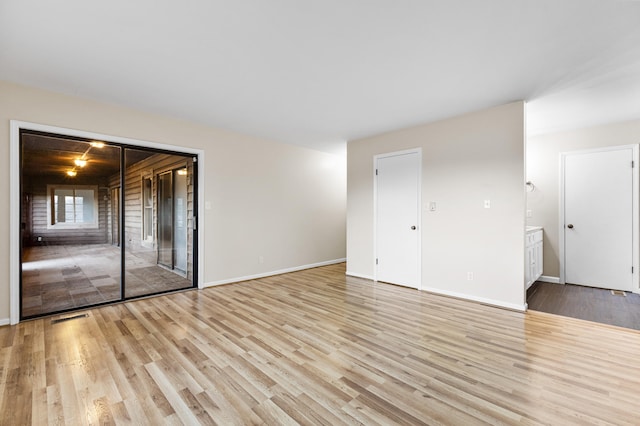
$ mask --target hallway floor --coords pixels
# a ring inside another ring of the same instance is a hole
[[[611,290],[588,287],[570,284],[563,285],[543,282],[535,282],[527,292],[528,309],[532,310],[556,314],[611,325],[640,330],[640,295],[629,292],[615,292]]]

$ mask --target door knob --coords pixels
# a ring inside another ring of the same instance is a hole
[[[411,230],[416,230],[416,226],[411,226]]]
[[[569,224],[566,226],[570,229],[573,229],[574,227],[574,225],[573,224]]]

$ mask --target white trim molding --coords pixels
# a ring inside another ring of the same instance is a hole
[[[20,231],[21,227],[20,220],[20,166],[19,143],[19,132],[22,127],[20,122],[10,121],[10,197],[9,201],[10,205],[10,260],[9,271],[10,283],[9,281],[10,304],[9,308],[10,324],[17,324],[19,321],[20,299],[19,301],[20,265]]]
[[[324,266],[346,262],[346,258],[340,258],[316,263],[303,265],[272,271],[260,273],[252,275],[219,280],[207,283],[204,284],[204,287],[212,287],[222,285],[230,284],[258,279],[293,272]]]
[[[560,280],[559,277],[547,276],[543,275],[539,277],[537,281],[539,281],[549,283],[560,284]]]
[[[432,293],[444,296],[453,297],[459,299],[480,303],[497,307],[502,308],[523,312],[527,311],[527,303],[519,304],[507,303],[491,299],[473,296],[466,294],[454,292],[433,288],[423,288],[422,290],[426,292]]]
[[[205,155],[204,150],[135,139],[97,133],[80,130],[15,120],[10,120],[10,258],[10,313],[9,324],[15,324],[19,323],[20,302],[19,298],[20,268],[20,160],[20,130],[30,130],[64,135],[89,139],[102,140],[120,144],[182,152],[183,153],[196,155],[198,159],[198,208],[196,214],[198,218],[204,218],[204,196],[205,190],[204,168]],[[202,280],[203,276],[204,220],[198,220],[198,278],[197,287],[203,289]],[[4,321],[0,319],[0,325]]]
[[[356,273],[348,271],[346,271],[346,275],[349,276],[357,278],[360,278],[369,280],[374,281],[374,280],[373,276]]]

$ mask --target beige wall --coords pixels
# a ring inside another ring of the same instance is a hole
[[[451,119],[355,141],[348,142],[347,270],[349,274],[373,278],[373,155],[418,147],[422,147],[422,288],[433,291],[520,309],[524,308],[524,242],[525,212],[524,175],[524,102],[517,102]],[[437,202],[437,211],[429,212],[426,208],[431,201]],[[491,200],[491,209],[485,209],[482,202],[487,199]],[[474,272],[474,281],[467,281],[467,272]]]
[[[560,153],[565,152],[603,147],[636,144],[640,143],[640,120],[630,121],[568,131],[529,137],[527,141],[527,180],[531,180],[537,189],[527,194],[527,209],[531,211],[531,217],[526,220],[529,225],[543,226],[544,230],[544,270],[543,275],[552,279],[559,278],[559,182]]]
[[[9,236],[10,209],[18,207],[9,205],[10,120],[17,120],[204,150],[204,199],[201,203],[209,202],[211,206],[200,220],[201,234],[204,244],[201,280],[205,283],[217,283],[237,278],[345,258],[346,171],[343,159],[330,154],[256,138],[175,119],[8,83],[0,81],[0,165],[6,176],[0,183],[0,193],[4,201],[0,203],[0,235]],[[0,323],[9,317],[9,240],[7,236],[0,244],[1,273],[0,280]]]

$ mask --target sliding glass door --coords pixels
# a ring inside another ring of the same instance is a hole
[[[128,195],[125,199],[125,232],[127,236],[125,255],[125,297],[128,298],[193,287],[194,283],[193,256],[194,231],[193,224],[195,192],[195,163],[190,155],[161,153],[145,150],[125,148],[125,188]]]
[[[119,248],[109,244],[109,235],[107,231],[112,223],[119,223],[118,212],[112,209],[117,203],[110,188],[113,177],[119,176],[121,164],[121,147],[47,134],[23,133],[21,137],[21,237],[21,317],[26,318],[116,301],[121,298],[121,257]]]
[[[21,278],[20,287],[21,315],[23,319],[67,311],[144,296],[194,287],[195,279],[194,245],[197,240],[193,220],[196,203],[196,163],[191,155],[127,146],[101,141],[91,141],[73,137],[28,131],[21,132]]]

